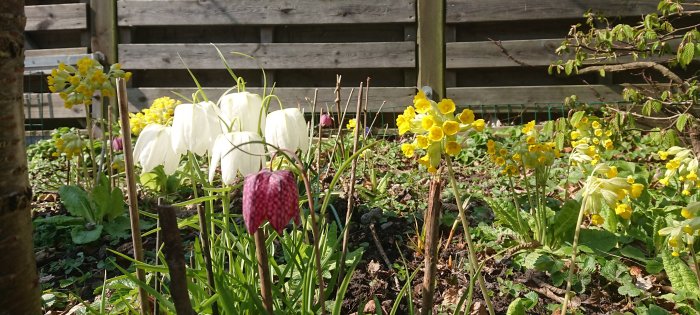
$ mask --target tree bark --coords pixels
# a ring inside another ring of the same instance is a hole
[[[27,173],[27,165],[24,136],[24,125],[23,102],[24,42],[23,32],[26,21],[24,13],[24,0],[1,0],[0,5],[0,254],[0,314],[41,314],[40,291],[33,248],[30,208],[32,196]]]

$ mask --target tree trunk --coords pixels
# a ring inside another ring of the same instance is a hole
[[[28,181],[24,134],[23,93],[24,49],[23,32],[26,20],[24,13],[24,0],[1,0],[0,5],[0,314],[41,314],[40,292],[32,243],[32,226],[30,210],[32,192]]]

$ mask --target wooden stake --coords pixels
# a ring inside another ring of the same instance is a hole
[[[432,314],[435,282],[435,278],[437,258],[437,254],[439,245],[438,241],[441,211],[442,206],[440,198],[441,190],[441,183],[439,177],[434,177],[431,182],[429,192],[428,207],[426,211],[424,224],[425,236],[424,273],[424,278],[422,286],[422,303],[421,314],[424,315]]]
[[[125,166],[126,175],[127,193],[129,204],[129,209],[132,241],[134,252],[134,258],[136,261],[143,262],[143,250],[139,222],[138,202],[137,189],[135,179],[135,172],[129,120],[128,101],[126,90],[126,81],[122,78],[116,78],[119,109]],[[146,314],[148,307],[148,297],[145,290],[139,286],[139,295],[141,310],[141,314]],[[136,268],[137,279],[146,283],[144,270],[140,268]]]
[[[174,207],[167,205],[162,205],[157,207],[163,236],[165,256],[169,271],[170,279],[169,288],[175,307],[177,315],[194,315],[188,292],[186,274],[186,268],[183,248]]]
[[[342,283],[344,275],[345,268],[344,264],[348,248],[348,244],[350,228],[350,222],[353,214],[354,198],[353,199],[357,164],[357,159],[354,159],[351,164],[350,185],[347,194],[348,199],[347,203],[347,207],[341,254],[339,264],[339,273],[338,284]],[[362,109],[363,81],[360,84],[358,95],[356,111],[356,126],[354,131],[353,155],[357,152],[359,144],[359,131],[364,129],[360,120],[362,113]]]
[[[263,228],[259,227],[257,231],[254,233],[254,237],[256,249],[256,253],[258,264],[258,268],[260,279],[260,289],[264,307],[266,312],[271,315],[273,312],[273,305],[271,289],[271,278],[269,269],[269,265],[265,242],[265,234]]]

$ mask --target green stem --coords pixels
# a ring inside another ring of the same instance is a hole
[[[94,187],[97,183],[98,178],[97,173],[96,163],[94,155],[94,140],[92,132],[93,128],[92,127],[92,119],[90,111],[90,108],[88,104],[84,104],[85,108],[86,118],[86,127],[88,135],[89,145],[89,149],[88,151],[91,161],[92,174],[94,178],[92,182]]]
[[[508,179],[509,187],[512,193],[513,200],[516,210],[516,217],[518,221],[518,228],[520,229],[521,233],[525,238],[526,241],[529,242],[531,241],[531,238],[528,232],[523,226],[523,220],[520,213],[521,209],[521,208],[516,195],[512,178],[509,174]]]
[[[697,282],[700,287],[700,265],[698,265],[698,261],[696,256],[696,252],[694,248],[694,244],[689,244],[690,251],[691,261],[693,265]]]
[[[233,247],[231,236],[230,225],[230,203],[229,199],[228,192],[225,191],[221,193],[223,222],[223,235],[225,243],[227,250],[228,257],[229,273],[233,273],[233,264],[234,262],[232,246]],[[213,215],[213,211],[208,214],[211,221]],[[212,231],[211,238],[214,239],[214,231]]]
[[[478,266],[478,265],[475,253],[475,248],[471,238],[469,226],[464,209],[462,205],[461,199],[450,157],[446,159],[451,186],[453,187],[455,198],[457,205],[464,232],[466,243],[467,241],[468,256],[471,268],[478,281],[484,300],[491,315],[495,314],[494,308],[492,304],[482,275],[480,270],[475,270]]]
[[[584,196],[582,204],[579,213],[576,226],[572,247],[572,253],[567,279],[567,283],[565,296],[562,305],[562,310],[561,315],[567,315],[567,308],[571,298],[571,289],[573,278],[574,271],[576,268],[575,260],[577,255],[577,249],[581,227],[583,219],[585,212],[586,204],[589,198]]]

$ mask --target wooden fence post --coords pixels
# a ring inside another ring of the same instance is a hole
[[[445,35],[444,31],[445,25],[445,0],[417,0],[417,35],[418,57],[418,87],[429,86],[433,89],[434,96],[433,99],[438,100],[445,97],[446,92],[445,87]]]

